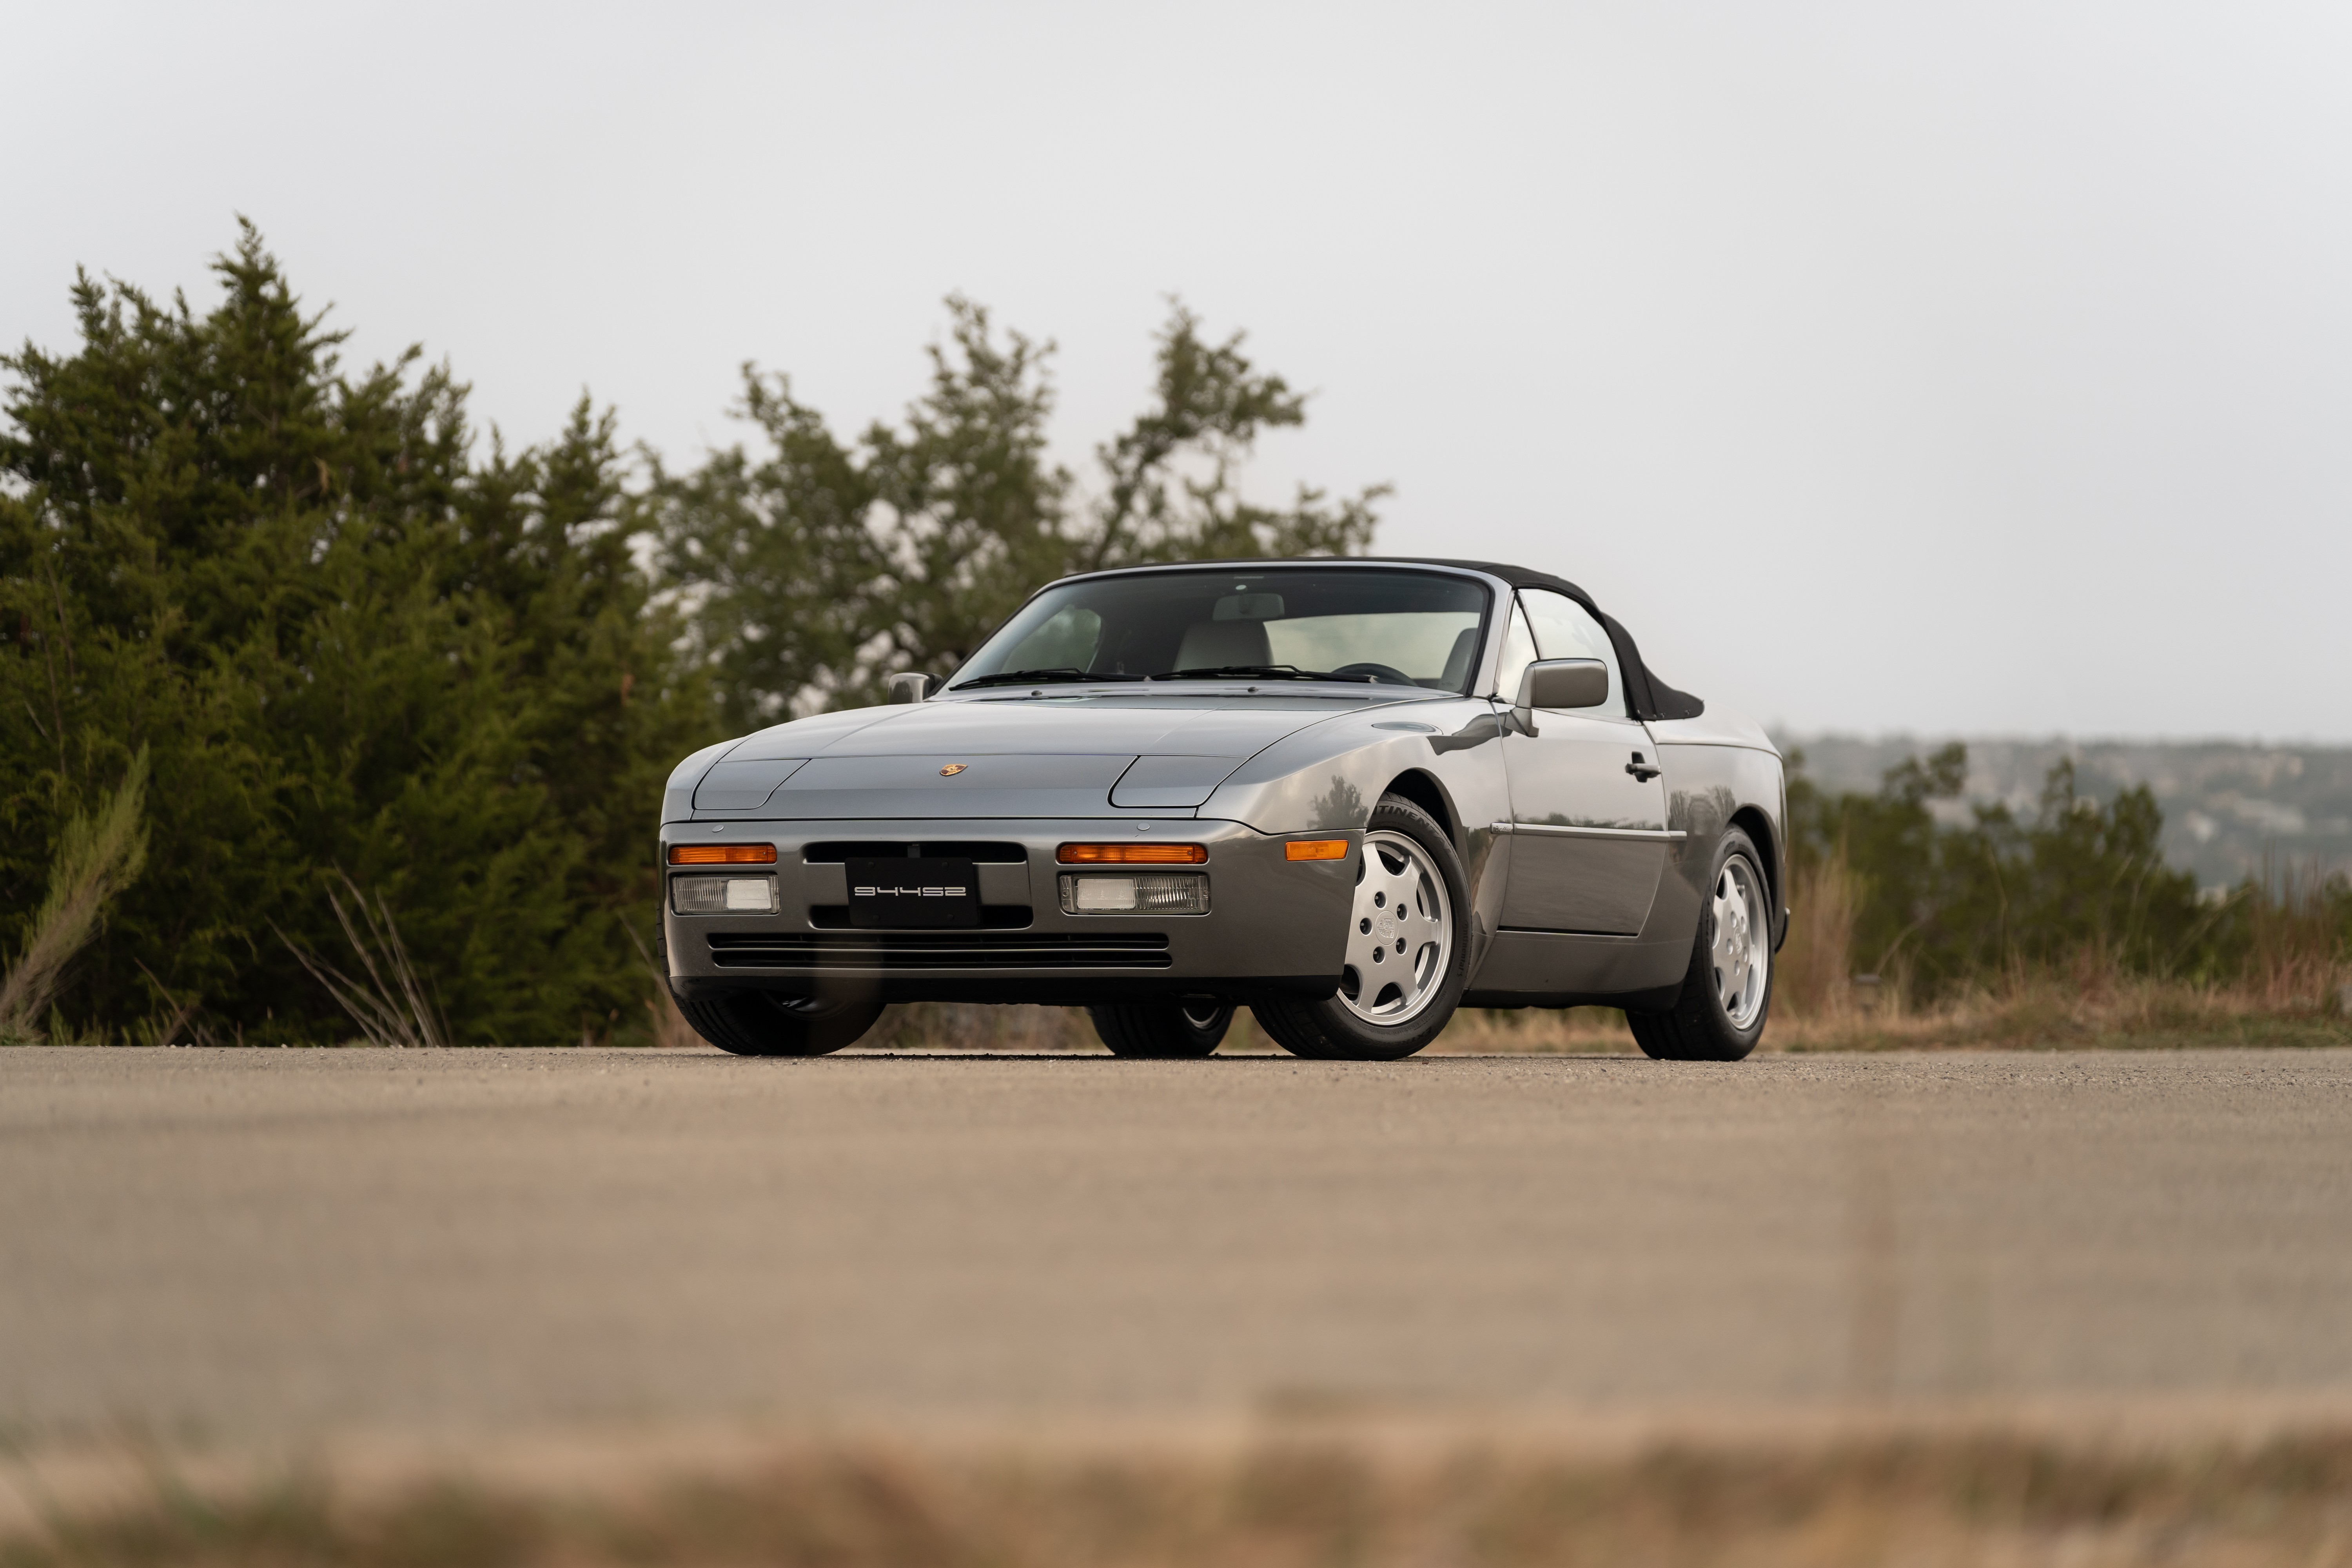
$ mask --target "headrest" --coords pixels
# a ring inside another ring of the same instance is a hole
[[[1272,660],[1269,640],[1264,622],[1250,620],[1213,621],[1192,623],[1183,635],[1173,668],[1179,669],[1270,664]]]
[[[1450,651],[1442,671],[1441,681],[1445,688],[1458,692],[1465,689],[1470,673],[1470,666],[1476,650],[1478,627],[1472,626],[1462,629]]]

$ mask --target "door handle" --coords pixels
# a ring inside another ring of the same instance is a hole
[[[1663,769],[1657,766],[1645,763],[1642,752],[1633,752],[1632,761],[1626,766],[1624,771],[1640,782],[1646,782],[1662,774]]]

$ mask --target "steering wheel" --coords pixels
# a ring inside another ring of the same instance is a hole
[[[1369,662],[1359,662],[1347,665],[1332,672],[1337,675],[1370,675],[1378,679],[1405,685],[1418,685],[1414,679],[1402,671],[1382,664]]]

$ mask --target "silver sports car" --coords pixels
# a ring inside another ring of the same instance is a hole
[[[924,675],[895,678],[892,704],[796,720],[693,754],[668,779],[662,826],[667,974],[686,1017],[711,1042],[735,1053],[808,1056],[852,1044],[889,1002],[923,999],[1086,1005],[1112,1052],[1150,1058],[1208,1055],[1244,1003],[1281,1046],[1306,1058],[1395,1059],[1426,1046],[1458,1007],[1618,1005],[1652,1057],[1735,1060],[1751,1050],[1767,1021],[1774,952],[1787,930],[1782,758],[1761,729],[1661,683],[1623,627],[1568,581],[1508,565],[1442,560],[1320,560],[1156,567],[1076,575],[1042,588],[938,690]]]

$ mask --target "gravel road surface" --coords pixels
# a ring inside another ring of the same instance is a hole
[[[0,1431],[65,1437],[133,1420],[158,1431],[282,1439],[357,1429],[459,1434],[580,1421],[1177,1416],[1262,1408],[1620,1409],[1688,1401],[1764,1408],[1856,1401],[2352,1391],[2352,1052],[1767,1058],[1727,1068],[1530,1056],[1328,1066],[1274,1057],[1153,1064],[1094,1058],[885,1057],[754,1062],[705,1053],[138,1051],[0,1050]]]

